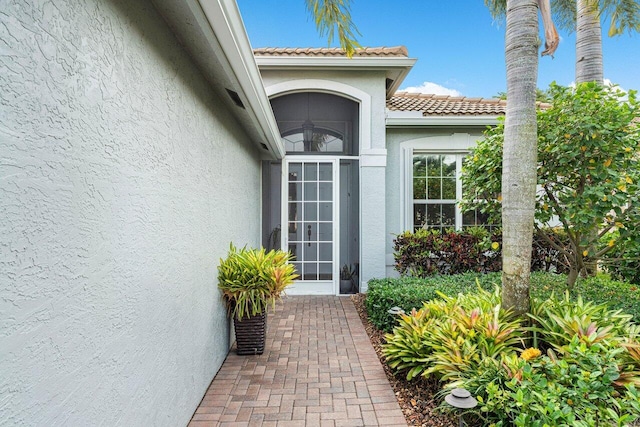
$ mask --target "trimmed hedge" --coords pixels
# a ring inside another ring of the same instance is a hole
[[[396,316],[388,313],[389,309],[397,306],[407,312],[422,307],[423,302],[436,298],[439,292],[445,295],[453,296],[475,290],[479,284],[482,289],[489,290],[501,283],[501,273],[464,273],[466,274],[432,276],[425,278],[410,277],[377,279],[370,280],[365,303],[369,319],[378,329],[391,332],[396,323]],[[619,309],[633,316],[634,320],[640,324],[640,291],[636,286],[623,282],[612,280],[605,276],[598,276],[579,280],[574,289],[573,296],[581,295],[583,299],[599,303],[606,303],[611,309]],[[547,299],[553,294],[562,298],[566,289],[566,275],[533,271],[531,275],[531,297]]]
[[[396,306],[402,308],[405,312],[409,312],[414,308],[420,308],[423,302],[436,298],[438,291],[451,297],[460,293],[466,293],[477,288],[476,278],[483,289],[492,290],[495,283],[500,283],[501,273],[482,274],[478,273],[466,273],[457,275],[446,275],[430,276],[426,278],[410,277],[377,279],[369,280],[367,295],[365,302],[370,321],[379,329],[390,332],[396,322],[396,316],[388,313],[389,309]]]

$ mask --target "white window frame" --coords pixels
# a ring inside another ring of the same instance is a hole
[[[462,199],[462,187],[461,176],[462,158],[469,152],[458,152],[454,153],[445,151],[434,151],[412,150],[411,155],[409,160],[411,167],[409,171],[408,181],[408,197],[409,205],[407,208],[409,215],[409,230],[413,231],[415,226],[414,221],[414,207],[416,202],[413,196],[413,162],[414,156],[421,155],[429,156],[430,155],[446,155],[455,156],[456,170],[455,176],[456,184],[456,191],[454,204],[455,214],[455,220],[454,228],[459,231],[462,227],[462,213],[457,203]],[[451,199],[428,199],[423,203],[427,205],[434,204],[449,204]]]
[[[462,199],[462,189],[461,174],[462,158],[467,155],[480,137],[464,133],[455,133],[450,135],[433,136],[407,141],[401,144],[400,180],[401,190],[400,216],[402,229],[414,231],[413,217],[414,213],[413,184],[413,158],[414,154],[434,155],[439,154],[456,156],[456,194],[455,217],[455,229],[459,231],[462,227],[462,213],[457,203]]]

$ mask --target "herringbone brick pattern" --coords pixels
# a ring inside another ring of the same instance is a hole
[[[233,349],[214,379],[188,427],[237,426],[333,426],[406,426],[406,422],[390,385],[352,303],[348,298],[321,296],[286,297],[268,317],[268,332],[265,353],[259,356],[237,356]]]

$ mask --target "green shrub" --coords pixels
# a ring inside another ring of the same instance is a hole
[[[480,227],[460,232],[451,230],[442,233],[438,230],[419,229],[414,232],[407,231],[397,236],[394,240],[394,254],[396,270],[402,275],[408,275],[418,277],[425,277],[436,274],[458,274],[468,272],[495,272],[501,270],[500,235],[490,236],[488,232]]]
[[[460,293],[466,293],[477,289],[476,280],[478,280],[482,288],[488,290],[493,289],[494,285],[500,283],[500,273],[488,274],[469,273],[453,276],[433,276],[423,279],[413,277],[373,279],[368,282],[367,296],[365,303],[369,319],[375,327],[389,333],[397,323],[397,316],[387,313],[393,307],[401,307],[407,314],[413,309],[421,308],[423,303],[436,298],[439,291],[445,295],[454,296]]]
[[[434,376],[444,382],[455,383],[475,374],[486,359],[499,360],[502,354],[515,351],[521,341],[522,328],[520,322],[514,318],[512,314],[502,309],[499,288],[496,287],[493,293],[478,288],[475,292],[450,297],[440,294],[440,297],[424,304],[422,308],[400,316],[399,324],[392,333],[386,335],[387,342],[383,346],[383,352],[390,367],[406,374],[408,381],[419,375],[425,377]]]
[[[620,237],[620,233],[616,232],[607,234],[604,238],[616,242],[612,249],[603,256],[603,264],[605,269],[614,279],[628,282],[636,285],[640,285],[640,235],[628,236],[619,241]]]
[[[471,272],[479,273],[500,272],[502,267],[502,256],[501,252],[502,238],[501,232],[495,230],[490,234],[485,228],[475,227],[459,231],[449,230],[442,233],[438,230],[430,230],[420,229],[414,232],[407,231],[394,238],[394,250],[395,268],[402,276],[426,277],[437,275],[450,275]],[[562,230],[545,229],[537,231],[533,240],[531,266],[533,271],[543,271],[561,273],[566,273],[568,270],[556,245],[564,246],[568,244],[568,239]]]
[[[608,308],[622,311],[627,314],[631,315],[635,322],[640,323],[640,291],[638,286],[621,281],[613,280],[605,275],[599,275],[594,277],[580,278],[572,291],[571,296],[575,300],[579,295],[586,301],[591,301],[597,304],[607,304]],[[555,276],[547,274],[541,276],[540,273],[533,273],[531,281],[531,296],[543,299],[548,299],[554,291],[556,298],[561,298],[567,289],[565,284],[561,282],[554,285],[548,283],[541,288],[541,280],[545,281],[549,280],[549,276]],[[563,278],[565,275],[559,275],[555,278]]]
[[[499,364],[488,359],[479,375],[464,384],[476,396],[484,423],[499,426],[568,426],[627,425],[637,419],[640,412],[640,396],[633,386],[618,388],[615,383],[619,378],[618,357],[621,349],[614,350],[598,343],[589,345],[576,337],[562,348],[562,354],[556,355],[553,351],[546,356],[525,359],[510,355],[504,356]]]

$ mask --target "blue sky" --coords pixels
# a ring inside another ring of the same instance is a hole
[[[482,0],[456,0],[452,1],[420,0],[385,1],[379,0],[352,0],[352,17],[361,34],[359,41],[364,46],[372,47],[405,45],[410,57],[419,59],[400,89],[430,84],[430,90],[472,97],[493,97],[499,92],[507,90],[504,61],[504,36],[506,24],[492,19]],[[252,47],[327,47],[327,40],[318,35],[313,22],[306,9],[304,0],[237,0]],[[640,33],[609,38],[605,29],[603,36],[604,77],[626,89],[640,89]],[[545,89],[553,80],[566,86],[574,81],[575,69],[575,35],[559,29],[562,41],[553,59],[546,57],[540,58],[538,86]]]

